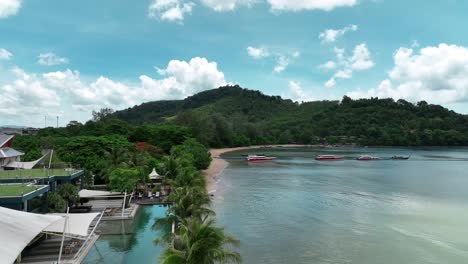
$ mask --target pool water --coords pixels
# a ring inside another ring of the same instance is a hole
[[[161,246],[155,246],[153,242],[159,235],[159,232],[151,229],[155,219],[160,218],[165,216],[165,212],[167,208],[159,206],[144,206],[139,208],[134,220],[114,221],[104,221],[100,223],[98,229],[102,234],[85,259],[83,263],[88,264],[106,263],[113,264],[148,263],[158,263],[158,259],[163,249]]]

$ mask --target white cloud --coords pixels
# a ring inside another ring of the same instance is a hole
[[[46,109],[57,112],[60,100],[55,91],[47,88],[37,76],[33,74],[29,74],[17,67],[10,70],[10,72],[14,80],[10,84],[6,84],[0,87],[0,92],[3,96],[0,97],[0,113],[3,118],[12,117],[17,120],[24,118],[28,118],[33,119],[44,115]]]
[[[62,57],[60,57],[53,53],[46,53],[42,54],[42,53],[38,56],[38,59],[37,63],[42,65],[49,66],[57,65],[62,64],[66,64],[69,62],[68,58]]]
[[[181,23],[183,21],[186,14],[190,14],[194,5],[196,5],[192,2],[185,2],[181,0],[153,0],[148,9],[148,13],[149,17],[168,21]]]
[[[349,96],[354,98],[373,97],[401,99],[405,99],[414,102],[424,100],[434,103],[442,104],[468,101],[468,47],[450,45],[442,43],[437,46],[421,48],[418,53],[411,48],[399,48],[394,55],[394,67],[389,73],[388,78],[380,83],[378,87],[366,91],[358,90],[348,93]]]
[[[13,55],[12,53],[5,49],[1,48],[0,49],[0,60],[10,60]]]
[[[210,62],[205,58],[195,57],[188,62],[176,60],[170,61],[166,69],[158,69],[158,73],[162,75],[167,76],[166,79],[170,79],[174,84],[172,88],[180,92],[181,96],[180,98],[191,95],[204,90],[216,88],[219,86],[227,84],[224,77],[224,73],[218,70],[216,62]]]
[[[354,49],[353,54],[350,60],[351,65],[351,69],[356,70],[366,70],[373,67],[374,63],[371,59],[371,54],[367,47],[367,45],[363,43],[364,44],[357,45]]]
[[[325,84],[326,89],[327,88],[331,88],[335,86],[336,84],[336,80],[333,78],[329,79]]]
[[[164,77],[157,79],[142,74],[135,83],[123,83],[103,76],[91,81],[86,81],[81,77],[79,72],[68,69],[63,71],[49,72],[41,75],[29,74],[18,68],[11,71],[14,80],[12,83],[0,86],[0,93],[4,95],[0,99],[0,123],[10,120],[24,124],[32,123],[39,116],[43,119],[44,114],[54,115],[60,115],[70,106],[89,115],[91,110],[106,107],[117,109],[128,107],[147,101],[170,99],[180,99],[204,90],[213,89],[226,84],[223,72],[219,71],[216,63],[200,57],[196,57],[188,61],[171,60],[165,69],[158,69],[158,73]],[[88,116],[75,112],[66,114],[76,116]]]
[[[281,53],[277,54],[276,63],[275,68],[274,66],[273,72],[278,73],[280,73],[286,70],[286,69],[294,60],[295,59],[299,58],[300,54],[300,52],[299,51],[295,51],[287,55]]]
[[[352,78],[354,71],[360,71],[367,70],[373,67],[375,64],[372,60],[371,53],[368,49],[366,44],[362,43],[354,47],[353,52],[351,56],[347,56],[344,49],[337,48],[335,47],[334,49],[336,61],[329,61],[324,64],[320,65],[319,64],[319,68],[326,69],[337,69],[334,75],[323,85],[328,88],[333,88],[336,84],[336,79],[348,79]]]
[[[341,7],[350,7],[355,5],[359,2],[356,0],[266,0],[271,6],[272,11],[289,11],[312,10],[321,10],[330,11],[336,8]]]
[[[276,65],[273,70],[276,73],[280,73],[284,71],[288,66],[290,62],[290,59],[287,57],[282,55],[277,58],[277,62]]]
[[[330,60],[325,63],[318,66],[320,69],[331,70],[336,68],[337,67],[337,63],[333,61]]]
[[[290,95],[289,97],[294,101],[303,102],[312,101],[314,100],[312,96],[308,93],[304,91],[299,82],[291,81],[290,80],[288,85],[289,87]]]
[[[0,19],[9,17],[10,16],[17,14],[17,13],[21,7],[21,0],[0,0]]]
[[[335,42],[338,38],[342,36],[346,33],[349,32],[353,32],[358,30],[358,26],[356,25],[351,24],[341,29],[328,29],[324,31],[319,34],[319,39],[324,43],[331,43]]]
[[[270,56],[270,55],[267,49],[263,47],[257,47],[259,48],[249,46],[247,49],[246,49],[249,56],[255,59],[259,59],[264,58]]]
[[[216,11],[230,11],[240,6],[250,6],[256,2],[258,1],[254,0],[201,0],[203,4],[211,8]]]

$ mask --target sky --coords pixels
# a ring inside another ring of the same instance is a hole
[[[443,106],[464,114],[468,114],[468,37],[466,33],[468,0],[427,1],[379,0],[117,0],[86,0],[74,1],[52,0],[0,0],[0,125],[54,126],[58,115],[60,127],[72,120],[84,122],[90,119],[92,111],[107,107],[117,110],[126,108],[149,101],[184,98],[198,92],[229,84],[235,84],[271,95],[278,95],[298,102],[320,100],[339,100],[345,95],[355,98],[367,98],[372,97],[402,99],[412,102],[425,101]]]

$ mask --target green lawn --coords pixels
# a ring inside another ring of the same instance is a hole
[[[78,171],[76,170],[52,169],[48,170],[40,169],[32,169],[30,170],[9,170],[1,171],[0,169],[0,179],[7,179],[28,178],[46,178],[52,176],[68,176]]]
[[[17,185],[0,185],[0,197],[15,197],[22,196],[33,191],[41,188],[45,186],[37,186]]]

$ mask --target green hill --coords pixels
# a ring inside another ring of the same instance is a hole
[[[449,110],[441,106],[420,102],[415,105],[404,100],[382,99],[375,98],[355,100],[345,97],[340,101],[319,101],[300,104],[277,96],[267,96],[258,91],[243,89],[238,86],[229,86],[203,92],[182,100],[151,102],[120,111],[115,112],[113,116],[134,125],[156,124],[166,122],[190,127],[194,135],[199,141],[213,147],[247,145],[252,144],[319,143],[358,143],[366,145],[396,145],[400,146],[419,145],[468,145],[468,117]]]

